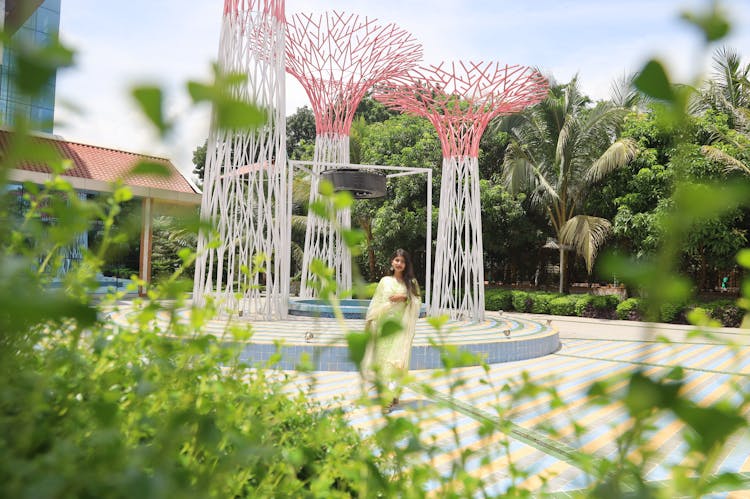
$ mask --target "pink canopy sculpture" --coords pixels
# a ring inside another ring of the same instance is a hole
[[[376,86],[374,97],[388,107],[426,118],[434,125],[440,138],[443,158],[437,241],[430,314],[448,314],[452,319],[464,318],[484,320],[484,286],[483,253],[478,164],[479,143],[482,135],[492,118],[517,112],[544,99],[548,91],[548,82],[538,71],[525,66],[500,64],[495,62],[459,62],[419,68],[412,71],[405,77]]]
[[[350,162],[349,137],[352,120],[360,101],[374,84],[406,74],[422,57],[422,47],[411,35],[393,24],[378,24],[375,20],[338,12],[328,12],[318,15],[297,13],[289,19],[287,24],[286,71],[298,80],[309,97],[316,121],[316,137],[310,194],[310,204],[319,198],[318,190],[319,176],[324,171]],[[311,297],[315,291],[308,285],[310,264],[313,259],[320,259],[334,269],[339,289],[346,290],[352,286],[351,256],[340,235],[329,222],[311,214],[307,224],[300,292],[300,297]],[[350,210],[341,210],[336,223],[345,229],[350,226]]]

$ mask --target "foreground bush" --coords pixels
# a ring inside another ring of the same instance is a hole
[[[365,489],[362,450],[368,448],[337,410],[325,411],[293,391],[283,378],[273,380],[263,368],[249,371],[237,359],[237,352],[209,335],[188,336],[180,342],[143,329],[115,331],[99,323],[84,336],[73,328],[39,333],[36,352],[22,363],[4,361],[0,401],[0,497],[17,497],[299,497],[323,490],[346,498]]]

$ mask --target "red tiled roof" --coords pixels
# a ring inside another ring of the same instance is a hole
[[[122,179],[126,185],[166,190],[176,192],[188,193],[192,194],[198,192],[168,159],[144,155],[107,148],[71,142],[60,139],[34,136],[32,140],[51,145],[58,153],[61,158],[71,160],[73,166],[62,175],[73,177],[109,182]],[[161,164],[167,167],[170,176],[144,175],[128,175],[133,167],[141,161]],[[37,162],[25,162],[13,166],[17,169],[42,173],[51,173],[50,169],[44,164]],[[4,156],[7,150],[13,133],[5,130],[0,130],[0,154]]]

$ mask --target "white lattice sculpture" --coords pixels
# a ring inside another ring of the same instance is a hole
[[[225,73],[240,73],[249,75],[246,84],[237,90],[237,97],[253,102],[266,111],[267,124],[256,130],[242,131],[222,129],[212,123],[208,141],[201,212],[202,219],[211,222],[218,232],[218,244],[211,241],[212,235],[203,232],[199,237],[193,300],[201,305],[209,295],[214,297],[224,313],[269,319],[286,317],[289,282],[291,224],[289,175],[286,163],[285,76],[285,27],[284,0],[225,0],[218,60],[220,70]]]
[[[328,12],[321,15],[294,14],[289,21],[287,32],[287,71],[300,82],[310,99],[316,122],[316,136],[310,195],[310,204],[319,199],[318,188],[318,176],[327,169],[326,164],[349,164],[349,138],[351,123],[358,105],[367,92],[375,83],[404,74],[421,59],[422,48],[409,33],[392,24],[380,25],[374,20],[337,12]],[[348,290],[352,287],[351,257],[348,249],[330,223],[310,213],[306,233],[300,293],[301,298],[314,296],[314,289],[308,285],[311,278],[310,263],[318,258],[334,269],[339,290]],[[350,227],[350,210],[339,211],[337,223],[344,228]]]
[[[400,82],[391,82],[378,87],[374,94],[375,98],[390,107],[430,119],[440,138],[443,158],[438,227],[432,298],[430,313],[434,315],[446,313],[453,319],[463,318],[484,320],[484,287],[483,252],[478,162],[480,139],[490,120],[497,116],[510,114],[543,100],[547,93],[548,83],[538,72],[523,66],[510,66],[497,63],[470,63],[439,64],[415,70]]]

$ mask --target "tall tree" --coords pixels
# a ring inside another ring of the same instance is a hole
[[[356,202],[353,214],[368,235],[368,246],[373,252],[367,252],[368,258],[363,273],[374,279],[388,261],[389,256],[396,247],[402,247],[411,251],[418,277],[423,275],[424,265],[421,250],[425,246],[426,189],[433,186],[427,186],[423,175],[393,178],[388,184],[388,194],[386,198]],[[407,115],[395,115],[383,121],[369,124],[362,136],[359,158],[363,164],[433,168],[433,185],[438,185],[441,160],[440,142],[434,129],[427,120]],[[393,226],[402,224],[403,230]],[[369,259],[375,254],[375,262]]]
[[[297,108],[296,112],[287,117],[286,127],[287,133],[287,154],[290,159],[312,159],[312,152],[314,148],[316,129],[314,113],[307,105]]]
[[[591,187],[612,171],[628,163],[637,154],[637,145],[633,140],[626,138],[616,139],[626,111],[605,101],[591,107],[589,99],[579,89],[576,77],[570,83],[550,88],[547,99],[506,121],[511,137],[504,161],[504,180],[512,192],[528,191],[531,203],[545,212],[557,238],[559,248],[560,270],[559,290],[563,293],[567,289],[566,274],[566,249],[573,248],[585,259],[588,271],[592,271],[596,253],[611,228],[608,220],[579,213]]]
[[[204,178],[207,152],[207,139],[203,145],[197,147],[193,152],[193,156],[192,160],[193,162],[194,168],[191,172],[197,177],[198,181],[198,186],[202,186]]]

